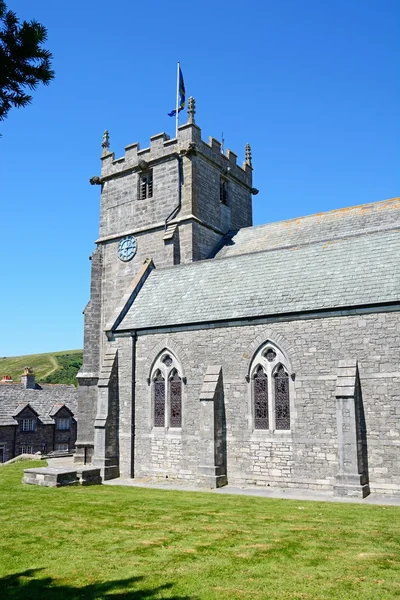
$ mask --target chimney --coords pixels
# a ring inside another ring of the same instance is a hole
[[[35,380],[35,375],[32,368],[25,367],[23,373],[21,377],[21,382],[24,386],[25,389],[35,389],[36,385]]]

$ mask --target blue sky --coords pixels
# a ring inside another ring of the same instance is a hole
[[[180,59],[188,95],[196,97],[196,119],[204,138],[225,136],[225,146],[238,154],[241,163],[247,141],[252,147],[255,186],[261,191],[254,199],[254,224],[259,224],[399,196],[400,4],[397,0],[239,0],[174,3],[161,0],[143,2],[91,0],[69,2],[8,0],[7,5],[22,19],[35,18],[49,29],[47,47],[53,52],[56,77],[50,86],[37,88],[30,107],[12,111],[0,127],[0,192],[2,223],[0,241],[0,264],[2,276],[0,357],[83,347],[83,310],[89,298],[90,256],[98,231],[99,188],[89,186],[88,178],[99,173],[102,132],[107,128],[111,137],[111,149],[121,157],[125,146],[136,141],[146,148],[151,135],[164,131],[174,136],[174,120],[166,115],[175,105],[176,62]]]

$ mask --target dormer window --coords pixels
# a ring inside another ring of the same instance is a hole
[[[146,173],[140,175],[139,182],[139,199],[144,199],[153,197],[153,174],[152,169]]]
[[[65,431],[70,430],[70,418],[57,418],[56,421],[56,426],[57,430],[61,430]]]
[[[20,420],[20,431],[23,432],[33,432],[35,429],[35,419],[29,418],[25,418]]]

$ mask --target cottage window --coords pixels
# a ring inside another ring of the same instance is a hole
[[[290,430],[290,407],[291,383],[285,355],[272,343],[268,342],[258,351],[253,359],[250,371],[251,397],[253,421],[253,429],[258,430]]]
[[[59,452],[69,452],[69,444],[67,443],[56,443],[55,446],[55,450]]]
[[[57,418],[56,421],[56,426],[57,430],[62,430],[67,431],[65,430],[70,430],[70,418]]]
[[[153,370],[154,374],[151,378],[152,388],[152,417],[153,427],[182,428],[182,383],[181,370],[179,365],[172,353],[164,352],[156,361]]]
[[[148,172],[140,175],[139,182],[139,199],[144,199],[153,197],[153,174],[152,170]]]
[[[31,446],[20,446],[19,449],[19,454],[33,454],[33,447]]]
[[[35,429],[35,419],[29,418],[25,418],[20,421],[20,431],[25,432],[33,432]]]

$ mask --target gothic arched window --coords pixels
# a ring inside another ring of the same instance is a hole
[[[269,424],[268,413],[268,377],[261,366],[259,366],[254,376],[253,383],[254,407],[254,423],[255,429],[268,429]]]
[[[165,380],[161,372],[162,371],[157,371],[155,378],[153,379],[154,397],[154,427],[165,427]]]
[[[280,364],[274,374],[275,382],[275,425],[276,429],[290,429],[290,413],[289,390],[289,377],[283,366]]]
[[[176,359],[171,352],[164,351],[158,358],[152,368],[153,375],[150,379],[152,386],[152,421],[154,427],[182,428],[182,380],[180,367]]]
[[[182,415],[182,381],[177,371],[175,370],[172,375],[169,381],[169,385],[170,389],[169,391],[170,401],[170,427],[181,427]]]
[[[271,342],[266,342],[256,353],[252,361],[250,369],[251,397],[253,421],[253,428],[257,430],[290,430],[290,394],[292,389],[287,366],[287,360],[283,352]]]

